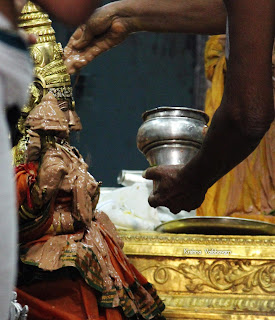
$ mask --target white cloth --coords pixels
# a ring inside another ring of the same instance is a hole
[[[127,230],[146,231],[153,230],[162,223],[196,215],[196,211],[195,210],[191,212],[182,211],[175,216],[168,208],[163,207],[153,208],[148,205],[148,198],[152,190],[152,181],[148,181],[146,182],[137,182],[130,186],[115,189],[115,190],[104,192],[104,188],[101,188],[101,193],[97,207],[98,210],[104,211],[119,230]]]
[[[32,79],[32,67],[26,50],[19,49],[11,43],[2,41],[0,43],[0,135],[0,255],[1,259],[0,268],[0,320],[4,320],[8,319],[8,314],[16,277],[17,253],[17,220],[15,191],[14,180],[14,173],[11,163],[11,148],[9,140],[8,127],[6,119],[5,109],[7,105],[18,105],[20,108],[26,100],[27,96],[28,86]],[[10,27],[9,22],[0,13],[0,32],[5,34]],[[16,42],[17,35],[13,33],[11,37]]]
[[[6,80],[1,84],[4,86],[4,101],[5,107],[14,104],[20,107],[22,107],[27,100],[28,94],[27,86],[31,83],[33,71],[32,64],[28,51],[16,48],[13,43],[7,43],[2,42],[0,36],[0,62],[1,60],[0,72],[1,76]],[[17,33],[13,32],[9,33],[4,27],[4,31],[15,43],[18,38],[21,39],[21,38]],[[6,19],[0,14],[0,29],[1,31],[1,26]],[[23,44],[25,40],[21,40]]]
[[[105,193],[103,188],[101,189],[101,193],[97,207],[98,210],[104,211],[119,230],[153,230],[161,223],[156,209],[149,206],[148,199],[151,189],[146,183],[136,183],[131,186],[119,188]]]

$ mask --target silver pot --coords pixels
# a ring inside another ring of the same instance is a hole
[[[201,146],[207,129],[207,124],[209,117],[203,111],[182,107],[159,107],[145,112],[142,116],[144,122],[139,129],[137,135],[137,147],[145,156],[151,166],[165,164],[170,164],[174,165],[179,164],[185,164],[197,153]]]

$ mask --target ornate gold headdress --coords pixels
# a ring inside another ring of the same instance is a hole
[[[18,124],[18,128],[23,136],[18,143],[13,149],[13,158],[15,166],[25,161],[25,152],[28,138],[25,129],[25,120],[30,111],[39,104],[44,96],[49,92],[53,94],[57,100],[68,100],[74,109],[74,103],[72,93],[71,80],[63,60],[63,50],[61,44],[56,42],[55,32],[52,26],[52,22],[49,18],[48,14],[44,12],[41,8],[30,1],[28,1],[24,7],[19,18],[19,27],[29,34],[34,34],[37,38],[37,42],[30,46],[30,54],[34,63],[34,80],[29,89],[30,96],[28,104],[23,107],[22,112],[22,116],[19,120]],[[76,124],[70,129],[77,131],[82,129],[80,120],[75,113],[75,120]]]
[[[55,33],[54,29],[52,27],[52,22],[47,14],[38,6],[29,1],[24,7],[21,15],[19,18],[19,27],[29,34],[34,34],[37,38],[36,44],[30,46],[30,53],[34,63],[34,80],[33,85],[40,90],[40,98],[35,104],[39,103],[42,97],[46,95],[50,90],[58,100],[65,99],[72,99],[72,90],[70,76],[67,71],[66,67],[63,60],[63,50],[61,44],[56,42]],[[30,100],[29,105],[24,108],[23,112],[28,113],[34,106]]]

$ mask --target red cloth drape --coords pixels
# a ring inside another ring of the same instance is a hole
[[[126,319],[118,309],[100,308],[98,305],[95,290],[87,285],[80,275],[77,279],[70,279],[66,278],[53,280],[40,281],[27,286],[26,284],[17,289],[18,298],[17,299],[20,304],[24,305],[28,305],[29,309],[28,320],[110,320],[122,320]]]

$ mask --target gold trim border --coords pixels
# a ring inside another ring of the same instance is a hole
[[[198,235],[176,234],[170,234],[154,232],[143,232],[145,233],[130,231],[120,231],[120,235],[125,244],[124,247],[124,252],[128,255],[140,256],[142,255],[149,256],[184,257],[217,258],[244,259],[275,260],[275,236],[220,236]],[[211,255],[205,253],[205,250],[211,250],[224,251],[229,250],[232,252],[228,255],[221,255],[217,254]],[[187,249],[192,253],[186,255]],[[200,254],[194,252],[201,250]]]
[[[207,295],[195,296],[191,295],[187,296],[183,295],[178,296],[176,295],[171,296],[171,295],[160,294],[161,299],[163,300],[166,306],[167,311],[176,309],[180,308],[181,311],[196,312],[210,312],[215,310],[215,313],[223,313],[234,312],[235,314],[240,313],[253,313],[261,315],[262,314],[268,313],[275,316],[275,300],[273,295],[269,299],[265,296],[261,297],[258,295],[255,297],[251,296],[247,297],[231,296]]]

